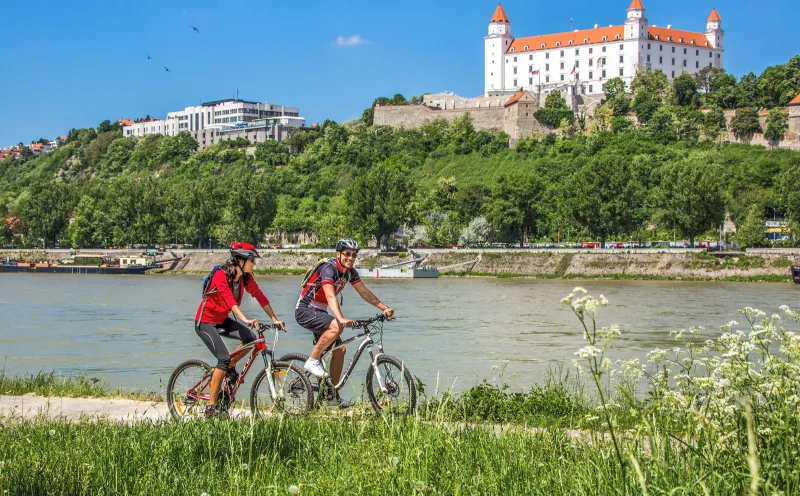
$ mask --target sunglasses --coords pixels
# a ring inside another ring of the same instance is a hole
[[[342,252],[341,252],[344,257],[349,258],[353,258],[353,259],[357,258],[358,254],[358,252],[344,251]]]

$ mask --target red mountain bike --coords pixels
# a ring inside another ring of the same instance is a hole
[[[226,378],[223,382],[217,404],[221,412],[227,412],[234,403],[236,394],[256,358],[260,355],[264,361],[264,367],[255,378],[250,393],[250,407],[253,415],[257,417],[279,414],[297,415],[307,413],[313,406],[313,398],[312,385],[302,369],[293,364],[274,360],[274,350],[277,343],[279,327],[273,324],[260,324],[258,332],[259,338],[232,353],[232,358],[250,354],[236,382],[230,383]],[[205,409],[210,398],[210,384],[214,368],[201,360],[191,359],[180,364],[171,375],[167,388],[167,403],[172,417],[177,420],[203,417]],[[264,331],[273,330],[275,335],[271,349],[267,347],[264,336]]]

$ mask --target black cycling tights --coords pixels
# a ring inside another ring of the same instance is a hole
[[[216,367],[222,370],[227,370],[230,364],[231,356],[220,336],[235,339],[239,339],[244,345],[257,339],[256,334],[247,326],[230,318],[227,318],[222,324],[217,325],[215,324],[202,322],[195,326],[195,330],[209,349],[218,360]]]

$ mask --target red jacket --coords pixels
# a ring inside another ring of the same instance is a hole
[[[245,290],[256,299],[261,307],[270,303],[259,287],[252,275],[243,275],[239,282],[244,281],[243,290],[240,292],[238,300],[234,298],[232,291],[227,281],[227,276],[223,270],[218,270],[213,274],[207,290],[210,292],[216,289],[216,292],[203,299],[199,306],[196,314],[195,321],[210,323],[218,325],[223,323],[231,311],[233,306],[241,304]]]

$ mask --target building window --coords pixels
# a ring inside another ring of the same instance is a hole
[[[675,71],[671,71],[671,76],[674,80],[675,76]]]
[[[524,51],[527,51],[529,48],[528,44],[527,46],[526,44],[523,48]]]
[[[560,57],[564,57],[565,56],[565,52],[566,51],[562,50],[560,52]]]
[[[593,85],[589,85],[589,93],[592,93],[593,91]]]
[[[589,67],[592,67],[593,65],[593,59],[589,59],[588,63]]]
[[[549,71],[550,70],[549,63],[546,63],[546,71]]]
[[[699,61],[696,61],[696,68],[699,68]]]
[[[624,76],[624,68],[620,68],[619,70],[619,74],[620,76]]]
[[[593,71],[590,71],[589,74],[589,78],[590,80],[593,79]]]
[[[685,56],[687,53],[687,49],[685,48],[683,50]]]
[[[647,49],[649,50],[651,49],[651,45],[649,42],[647,45]]]
[[[564,69],[564,62],[562,62],[564,61],[560,62],[560,69]]]
[[[606,48],[608,47],[604,46],[602,48],[602,52],[606,53],[604,52],[606,52]],[[605,40],[605,37],[604,38]]]
[[[575,51],[575,55],[578,56],[579,54],[579,49],[576,49]]]
[[[659,51],[663,51],[663,45],[659,45]]]
[[[646,62],[650,62],[651,61],[650,56],[648,53],[646,60],[648,61]]]
[[[529,79],[529,85],[532,85],[533,83],[533,79],[531,76]]]
[[[593,52],[593,48],[589,48],[589,54],[592,54]]]
[[[575,67],[578,68],[579,66],[579,60],[576,60],[575,63]]]
[[[619,46],[620,50],[624,50],[624,44],[620,44]]]
[[[605,78],[606,76],[606,70],[602,70],[601,74],[601,78]]]
[[[696,50],[696,56],[699,56],[699,50]]]
[[[620,63],[624,63],[624,56],[620,55],[619,57],[619,61]]]
[[[672,53],[675,53],[676,50],[674,46],[672,48]]]
[[[660,56],[659,59],[659,64],[663,64],[663,57]]]
[[[720,59],[720,54],[717,54],[717,59]]]
[[[548,74],[546,77],[546,83],[549,83],[550,81],[550,77]]]
[[[709,58],[712,58],[712,52],[709,52]]]
[[[580,79],[580,75],[577,71],[575,74],[575,79],[576,81]]]
[[[671,60],[673,67],[675,64],[675,58],[672,58]]]
[[[514,56],[513,58],[513,62],[517,62],[517,56]]]
[[[514,79],[513,82],[513,86],[516,88],[517,87],[518,83],[517,79]]]
[[[545,56],[546,59],[549,59],[550,58],[550,54],[548,51]]]
[[[686,67],[687,67],[687,62],[685,59],[683,62],[683,66]]]
[[[513,74],[517,74],[517,67],[515,67],[517,66],[513,67]]]
[[[529,55],[529,60],[533,60],[533,55],[531,55],[533,54]]]
[[[561,74],[560,76],[560,80],[563,81],[565,80],[565,78],[564,74]]]

